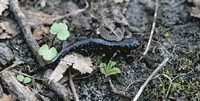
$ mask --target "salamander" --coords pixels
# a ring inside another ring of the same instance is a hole
[[[77,41],[69,45],[64,48],[58,53],[56,57],[55,57],[39,68],[34,69],[30,71],[30,73],[31,75],[37,73],[46,69],[47,68],[41,68],[53,63],[62,57],[71,52],[85,52],[90,54],[90,52],[96,53],[99,52],[105,52],[105,53],[109,52],[113,53],[117,51],[120,51],[120,53],[125,54],[129,53],[130,51],[135,49],[140,46],[140,42],[137,38],[133,37],[134,38],[127,38],[120,41],[108,41],[103,39],[97,38],[89,38]]]
[[[57,54],[57,56],[48,62],[46,63],[49,64],[50,64],[56,61],[65,55],[71,52],[78,51],[88,51],[86,52],[95,51],[93,52],[98,51],[114,51],[119,50],[120,52],[124,52],[124,53],[129,51],[132,50],[136,49],[138,46],[139,48],[140,42],[137,38],[133,37],[134,38],[126,38],[120,41],[108,41],[103,39],[97,38],[89,38],[77,41],[67,46]]]

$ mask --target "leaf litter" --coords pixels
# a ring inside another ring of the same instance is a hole
[[[91,58],[89,57],[85,57],[77,53],[73,53],[68,55],[67,55],[62,59],[61,60],[54,71],[53,72],[49,78],[50,81],[57,82],[63,77],[63,75],[68,68],[71,67],[79,71],[80,72],[82,73],[80,74],[91,73],[93,71]]]
[[[40,26],[36,28],[35,28],[33,32],[33,35],[34,39],[38,40],[42,39],[43,35],[45,35],[49,34],[49,27]]]
[[[0,15],[2,15],[2,12],[6,9],[8,8],[8,4],[9,4],[8,0],[0,0]]]
[[[4,21],[0,22],[0,39],[12,38],[13,37],[17,35],[18,33],[19,35],[19,29],[17,25],[14,21],[10,20],[6,21]]]

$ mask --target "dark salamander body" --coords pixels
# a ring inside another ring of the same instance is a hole
[[[68,53],[72,52],[83,51],[88,51],[86,52],[94,51],[92,52],[99,51],[113,51],[111,50],[115,51],[117,50],[121,52],[125,52],[136,49],[140,44],[139,40],[138,40],[135,38],[128,38],[124,39],[121,41],[109,41],[98,38],[91,38],[87,39],[84,39],[73,43],[64,48],[56,57],[47,63],[48,64],[50,64],[54,62],[60,58]]]

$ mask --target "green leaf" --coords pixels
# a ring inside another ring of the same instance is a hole
[[[49,54],[43,55],[43,56],[45,60],[50,60],[54,58],[57,54],[58,53],[55,47],[52,47],[51,49],[46,52]]]
[[[43,57],[45,60],[50,60],[54,58],[57,54],[58,53],[55,47],[50,48],[46,53],[48,54],[44,54]]]
[[[43,55],[43,57],[45,60],[50,61],[52,59],[51,55]]]
[[[60,30],[59,25],[58,23],[54,23],[51,27],[50,30],[51,34],[55,34],[56,35],[59,31]]]
[[[58,53],[55,47],[53,47],[48,51],[51,53],[52,57],[55,57],[57,54]]]
[[[117,65],[115,64],[117,63],[110,60],[108,63],[108,64],[103,63],[99,63],[101,64],[99,65],[101,73],[105,75],[105,77],[107,77],[111,75],[114,75],[118,73],[121,73],[120,69],[113,66]]]
[[[57,38],[61,40],[66,40],[69,36],[70,34],[68,30],[68,26],[66,24],[62,23],[55,23],[51,26],[50,31],[51,33],[57,35]]]
[[[104,63],[100,63],[100,66],[98,67],[103,68],[107,65]]]
[[[24,78],[24,76],[22,75],[17,75],[17,79],[19,82],[23,82]]]
[[[68,31],[65,33],[58,33],[57,35],[58,39],[62,40],[66,40],[70,35]]]
[[[48,61],[54,58],[58,53],[55,47],[53,47],[49,49],[47,45],[46,44],[44,45],[41,47],[40,47],[39,51],[39,55],[43,56],[44,59]]]
[[[105,75],[106,75],[106,72],[104,68],[100,68],[101,73]]]
[[[107,76],[105,77],[112,75],[114,75],[122,72],[120,70],[119,68],[113,68],[111,69],[107,72]]]
[[[42,47],[40,47],[38,52],[40,56],[41,55],[45,55],[48,50],[48,48],[47,44],[43,44],[45,45],[42,45]]]
[[[163,35],[166,37],[170,36],[169,35],[169,32],[167,32]]]
[[[116,64],[116,62],[111,61],[111,67],[115,66]]]
[[[29,77],[25,77],[23,81],[24,84],[30,83],[31,82],[31,78]]]
[[[114,62],[111,60],[110,60],[107,65],[107,69],[110,70],[115,64],[116,66],[116,62]]]

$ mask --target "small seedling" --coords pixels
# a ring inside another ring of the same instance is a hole
[[[164,37],[169,37],[169,32],[166,32],[164,35]]]
[[[22,75],[17,75],[17,79],[18,81],[24,83],[22,84],[27,84],[31,82],[31,79],[29,77],[25,77]]]
[[[111,60],[107,63],[109,64],[104,63],[100,63],[100,67],[99,65],[101,73],[105,75],[105,77],[107,77],[111,75],[114,75],[118,73],[121,73],[120,69],[116,67],[114,67],[116,64],[116,62],[114,62]]]
[[[43,56],[44,59],[48,61],[54,58],[58,53],[55,47],[51,47],[49,50],[49,47],[46,45],[48,44],[45,44],[41,47],[40,48],[38,52],[39,52],[39,55]]]
[[[55,23],[51,26],[50,30],[51,34],[57,35],[57,38],[61,40],[66,40],[70,35],[68,30],[68,26],[66,24],[62,23]]]

